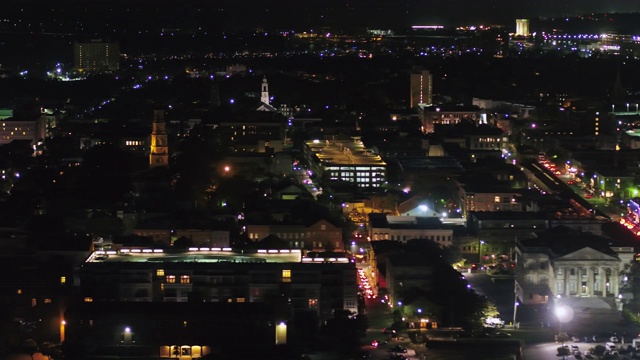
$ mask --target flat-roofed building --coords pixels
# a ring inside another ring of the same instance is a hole
[[[522,204],[518,200],[521,194],[519,191],[513,190],[506,186],[496,186],[493,184],[469,183],[464,185],[460,190],[461,194],[461,199],[462,211],[465,216],[472,211],[524,211]]]
[[[451,246],[452,243],[453,231],[451,227],[444,225],[440,219],[436,217],[394,216],[377,213],[371,213],[368,217],[369,238],[373,241],[386,240],[393,240],[406,243],[408,240],[417,239],[431,240],[443,247]]]
[[[386,170],[387,164],[382,160],[381,156],[366,148],[362,142],[360,137],[352,137],[348,139],[334,139],[312,140],[306,141],[305,152],[305,157],[316,173],[327,173],[330,180],[335,181],[342,181],[354,183],[359,187],[372,188],[377,188],[382,186],[386,180]]]
[[[91,72],[116,71],[119,69],[120,51],[119,43],[115,42],[105,42],[99,39],[94,39],[89,42],[78,42],[74,44],[74,66],[79,71]]]
[[[45,138],[46,134],[46,117],[42,115],[35,115],[30,117],[13,117],[4,119],[0,121],[0,144],[7,144],[17,140],[28,140],[34,145]]]
[[[435,127],[440,124],[446,125],[459,123],[463,121],[471,121],[477,124],[486,123],[486,115],[480,113],[478,106],[451,106],[443,105],[437,106],[424,107],[422,114],[422,131],[425,133],[432,133],[435,131]]]
[[[428,106],[432,105],[433,101],[433,76],[429,71],[418,68],[413,68],[410,77],[410,108],[418,107],[419,105]]]
[[[235,252],[228,248],[195,247],[184,251],[165,251],[158,249],[131,248],[93,252],[81,267],[80,278],[82,299],[93,302],[198,302],[231,303],[258,302],[272,303],[283,296],[289,298],[294,314],[311,314],[320,323],[332,317],[335,310],[357,311],[357,296],[358,288],[355,264],[348,257],[312,258],[303,257],[301,250],[259,250]]]

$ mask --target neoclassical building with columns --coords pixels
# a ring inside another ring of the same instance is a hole
[[[524,304],[540,304],[550,302],[552,298],[561,297],[605,297],[616,298],[620,293],[622,282],[627,280],[621,273],[625,270],[625,266],[634,260],[635,251],[634,246],[621,239],[614,239],[582,232],[564,227],[557,227],[544,232],[536,233],[533,237],[517,241],[516,254],[516,290],[520,301]]]

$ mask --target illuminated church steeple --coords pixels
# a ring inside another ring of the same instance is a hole
[[[165,112],[162,110],[155,110],[152,125],[151,142],[150,163],[150,167],[167,167],[169,157],[168,150],[168,138],[164,116]]]
[[[261,102],[268,105],[270,104],[269,92],[268,87],[268,83],[266,78],[267,77],[263,78],[261,94]]]

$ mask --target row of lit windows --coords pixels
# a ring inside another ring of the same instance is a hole
[[[125,140],[125,145],[128,146],[137,146],[144,145],[145,143],[144,141],[134,140],[127,140],[126,142]]]
[[[33,307],[37,306],[38,301],[37,300],[36,298],[32,298],[31,301],[31,306]],[[44,304],[48,304],[52,303],[52,299],[50,298],[46,298],[42,300]],[[22,293],[22,289],[17,289],[16,293],[19,295],[23,294]]]
[[[181,275],[179,279],[181,284],[189,284],[190,282],[190,276],[188,275]],[[166,283],[176,283],[176,276],[174,275],[167,275],[166,278]]]
[[[14,131],[31,130],[31,128],[30,127],[26,127],[24,130],[22,127],[14,127]],[[2,123],[2,131],[8,131],[8,129],[6,129],[6,123]]]
[[[451,234],[447,236],[443,235],[441,236],[439,235],[434,236],[432,235],[429,236],[425,235],[420,235],[416,236],[412,235],[397,235],[386,233],[373,233],[373,240],[400,240],[405,241],[411,239],[427,239],[433,241],[439,241],[437,242],[444,241],[451,242],[452,240]]]
[[[10,135],[15,136],[16,134],[12,131],[11,130]],[[10,136],[4,136],[4,138],[9,139],[10,139]],[[26,132],[22,132],[22,135],[26,136]]]

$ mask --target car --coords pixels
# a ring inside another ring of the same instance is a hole
[[[617,343],[620,342],[617,336],[614,335],[609,337],[609,341],[613,343]]]
[[[511,337],[511,334],[504,332],[497,332],[496,334],[495,332],[494,338],[506,338]]]
[[[580,351],[578,346],[576,345],[571,345],[571,350],[574,352],[578,351],[578,352]]]
[[[592,195],[590,194],[586,194],[585,197],[587,199],[591,199],[592,197]]]
[[[390,351],[398,353],[407,353],[407,349],[404,346],[400,345],[396,345],[391,348]]]
[[[377,347],[387,344],[387,341],[385,340],[373,340],[371,344],[372,346]]]
[[[473,263],[469,268],[469,269],[471,272],[482,271],[486,269],[485,265],[476,263]]]

